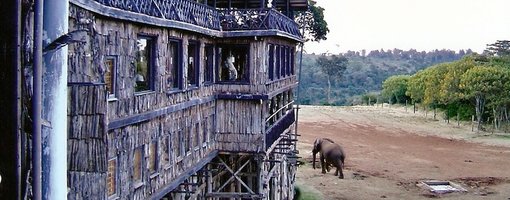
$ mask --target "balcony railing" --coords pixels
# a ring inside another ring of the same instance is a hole
[[[272,29],[282,31],[296,36],[300,36],[299,28],[297,24],[286,16],[279,12],[273,9],[266,8],[262,9],[244,9],[222,10],[220,12],[220,20],[222,29],[231,31],[236,30],[270,30]]]
[[[219,12],[217,10],[206,5],[186,0],[94,0],[97,2],[105,6],[111,7],[127,11],[148,15],[154,17],[188,23],[196,25],[215,30],[220,30]]]
[[[107,7],[129,12],[150,16],[165,20],[169,20],[196,25],[204,28],[221,31],[265,30],[276,30],[284,32],[296,37],[301,38],[298,25],[291,19],[279,12],[270,8],[248,9],[219,9],[195,2],[186,0],[94,0],[95,2]],[[70,0],[72,1],[89,2],[83,0]]]

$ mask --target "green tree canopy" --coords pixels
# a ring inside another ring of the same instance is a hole
[[[383,88],[382,93],[381,93],[383,97],[390,100],[390,102],[401,103],[405,102],[405,100],[409,99],[406,94],[408,82],[411,76],[407,75],[396,75],[390,77],[384,81],[382,86]]]
[[[312,0],[309,0],[309,9],[306,11],[297,13],[295,21],[299,24],[300,28],[306,30],[304,35],[306,40],[316,41],[325,40],[327,39],[326,35],[328,34],[329,30],[327,22],[324,19],[324,8],[317,5],[316,1]]]
[[[317,58],[316,62],[325,76],[326,76],[328,86],[327,91],[327,102],[330,103],[331,97],[330,99],[331,91],[331,82],[336,80],[340,78],[342,76],[346,69],[348,63],[348,59],[345,57],[341,55],[336,55],[328,56],[322,55]]]

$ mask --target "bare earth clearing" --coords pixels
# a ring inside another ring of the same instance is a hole
[[[428,199],[432,198],[451,199],[510,199],[510,139],[499,134],[492,134],[471,132],[471,125],[457,126],[455,122],[448,124],[441,120],[432,120],[431,113],[413,113],[411,109],[406,112],[404,108],[374,107],[363,106],[357,107],[322,107],[302,106],[299,112],[299,137],[298,149],[305,164],[299,167],[297,177],[298,186],[305,190],[319,192],[323,199]],[[347,155],[343,180],[333,175],[333,170],[326,174],[321,174],[320,167],[313,171],[311,163],[311,151],[314,140],[319,137],[328,137],[342,145]],[[451,181],[459,184],[468,191],[464,193],[434,194],[417,186],[423,180],[438,180]]]

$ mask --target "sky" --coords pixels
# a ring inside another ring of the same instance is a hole
[[[325,19],[330,30],[326,41],[305,43],[305,51],[309,53],[343,53],[349,50],[358,51],[364,49],[368,51],[378,49],[392,49],[396,48],[404,50],[415,49],[419,51],[430,51],[436,49],[449,49],[457,51],[461,49],[469,49],[481,53],[486,48],[486,44],[490,44],[500,40],[510,40],[510,0],[316,0],[317,4],[325,9]]]

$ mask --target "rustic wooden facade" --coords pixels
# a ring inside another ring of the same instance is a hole
[[[68,92],[68,175],[69,199],[292,199],[295,169],[295,148],[296,136],[293,103],[297,80],[295,65],[296,45],[302,41],[297,24],[282,13],[289,15],[294,11],[306,8],[306,1],[288,0],[274,1],[273,8],[268,7],[267,1],[239,0],[220,1],[154,0],[126,1],[114,0],[70,0],[69,31],[87,31],[87,40],[69,45]],[[236,69],[233,76],[229,63]]]

